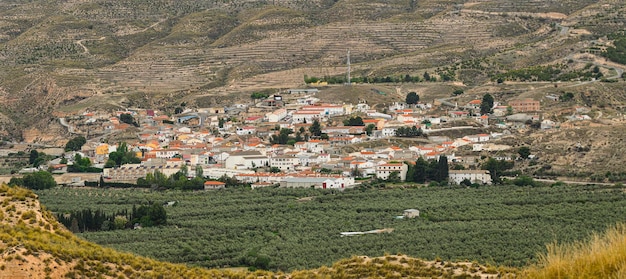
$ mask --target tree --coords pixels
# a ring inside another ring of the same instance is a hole
[[[431,78],[428,72],[424,72],[423,77],[425,81],[430,81],[431,79]]]
[[[270,169],[270,173],[280,173],[281,171],[281,169],[277,167],[271,167]]]
[[[290,139],[294,139],[288,135],[293,134],[293,130],[291,129],[286,128],[282,128],[279,133],[278,135],[272,135],[270,139],[270,142],[274,144],[286,144],[288,143]]]
[[[472,182],[468,179],[467,178],[463,180],[460,182],[460,186],[461,185],[468,187],[472,185]]]
[[[137,208],[133,207],[133,210],[131,216],[131,223],[139,223],[143,226],[147,227],[152,226],[164,225],[167,219],[167,215],[163,205],[158,203],[154,203],[149,206],[143,205]]]
[[[417,104],[419,101],[419,94],[418,96],[416,92],[409,92],[406,96],[405,100],[406,104]]]
[[[196,165],[195,172],[195,177],[198,178],[202,178],[204,177],[203,172],[203,168],[200,164]]]
[[[352,117],[343,121],[343,124],[346,126],[365,126],[363,120],[360,116],[355,116],[357,117]]]
[[[353,177],[362,177],[362,172],[358,169],[358,165],[354,165],[356,166],[350,171],[350,175]]]
[[[394,183],[399,182],[401,181],[400,176],[398,171],[394,171],[392,172],[391,172],[386,180],[388,182]]]
[[[117,150],[109,154],[109,160],[105,163],[105,167],[109,167],[120,166],[126,164],[136,164],[142,161],[136,157],[136,153],[128,150],[127,144],[124,141],[118,144]]]
[[[76,153],[74,159],[74,164],[81,167],[87,167],[91,166],[91,162],[89,158],[85,157],[84,159],[80,154]]]
[[[309,131],[311,134],[312,135],[316,137],[320,137],[322,133],[320,122],[319,122],[316,118],[310,127],[309,126]]]
[[[376,127],[374,124],[368,124],[365,129],[366,134],[369,136],[371,136],[373,131]]]
[[[399,127],[396,129],[396,133],[395,133],[397,137],[419,137],[424,135],[422,129],[415,126],[411,126],[413,127]]]
[[[560,99],[562,102],[566,102],[572,100],[574,98],[574,94],[571,92],[566,92],[561,95]]]
[[[82,136],[78,136],[71,139],[66,143],[65,147],[65,151],[77,151],[81,150],[82,146],[86,143],[86,138]]]
[[[439,158],[437,166],[436,177],[436,181],[440,182],[444,181],[448,179],[449,171],[448,161],[446,156],[442,154]]]
[[[513,180],[513,183],[518,186],[536,186],[536,183],[532,177],[522,175]]]
[[[23,187],[35,190],[40,190],[52,188],[58,185],[50,173],[46,171],[40,171],[32,173],[24,175],[22,178],[13,177],[9,182],[9,185],[16,186],[23,186]]]
[[[185,176],[185,180],[189,175],[189,173],[187,165],[183,164],[182,164],[179,173],[180,171],[180,173],[184,178]]]
[[[76,218],[72,218],[71,223],[69,230],[73,233],[78,233],[80,232],[80,228],[79,228],[77,219]]]
[[[531,153],[530,148],[526,146],[525,146],[518,148],[518,153],[522,159],[528,159],[528,158]]]
[[[460,89],[456,89],[453,91],[453,95],[457,96],[463,94],[464,92],[464,90],[459,88]]]
[[[483,97],[480,107],[480,110],[481,114],[486,114],[490,113],[493,107],[494,102],[494,98],[489,94],[485,94]]]
[[[256,100],[257,99],[264,99],[270,96],[268,95],[270,94],[259,92],[254,92],[251,94],[251,98]]]
[[[33,149],[34,150],[31,150],[29,157],[29,164],[31,164],[32,165],[39,156],[39,155],[38,151]]]
[[[416,161],[414,168],[413,177],[413,181],[417,183],[425,183],[427,178],[427,174],[429,169],[429,164],[421,157],[419,157]]]
[[[502,160],[497,160],[493,158],[489,158],[488,160],[481,165],[481,169],[485,170],[489,170],[493,183],[499,183],[501,182],[500,177],[504,171],[513,168],[515,162]]]
[[[119,120],[124,123],[133,125],[138,126],[138,125],[135,121],[132,115],[128,113],[122,113]]]

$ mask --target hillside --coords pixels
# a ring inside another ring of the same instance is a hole
[[[285,278],[284,274],[261,271],[251,272],[238,272],[197,268],[157,261],[127,253],[123,253],[88,242],[72,234],[55,219],[50,212],[41,207],[36,195],[28,190],[3,184],[0,188],[0,218],[2,222],[0,226],[0,278],[64,278],[68,277],[109,278],[152,278],[156,277],[169,278]],[[318,270],[298,271],[286,276],[290,278],[325,278],[329,276],[338,276],[342,278],[388,277],[390,275],[406,277],[440,277],[454,274],[458,275],[479,276],[484,273],[491,275],[500,273],[495,268],[482,266],[475,263],[446,264],[441,261],[424,261],[403,256],[388,256],[381,258],[356,257],[339,262],[330,267],[323,267]],[[499,271],[515,272],[515,269],[503,269]]]
[[[563,246],[554,244],[550,246],[548,254],[543,256],[540,265],[528,267],[522,270],[507,268],[497,268],[466,262],[425,261],[400,255],[388,255],[376,258],[362,257],[354,257],[337,262],[331,266],[311,270],[295,271],[290,274],[276,273],[261,271],[252,272],[217,270],[211,270],[161,262],[127,253],[122,253],[90,243],[73,235],[55,220],[50,212],[41,207],[36,195],[31,191],[18,187],[14,188],[3,184],[0,188],[0,252],[0,278],[60,278],[65,277],[114,278],[308,278],[448,278],[452,275],[456,278],[549,278],[561,277],[600,278],[622,278],[626,264],[626,230],[622,224],[602,235],[595,235],[591,241]]]
[[[2,252],[0,258],[0,278],[53,278],[84,277],[93,278],[101,276],[105,278],[144,278],[162,276],[169,278],[208,278],[221,277],[244,278],[245,275],[232,272],[192,268],[182,265],[165,263],[126,253],[121,253],[86,241],[77,237],[66,229],[53,217],[51,213],[42,208],[35,194],[28,190],[21,188],[13,188],[3,184],[0,188],[1,211],[0,236],[0,248]]]
[[[2,135],[34,141],[49,142],[62,135],[62,128],[47,137],[33,133],[24,136],[25,129],[58,126],[55,115],[90,108],[108,110],[126,107],[170,108],[173,101],[186,100],[190,106],[219,104],[219,98],[204,101],[206,96],[244,96],[254,90],[303,86],[303,76],[330,76],[343,74],[346,51],[350,49],[353,66],[353,76],[420,75],[425,71],[454,68],[456,80],[471,86],[486,84],[493,73],[559,61],[590,46],[594,39],[623,29],[625,6],[619,1],[573,1],[567,0],[533,1],[493,0],[470,2],[453,0],[401,1],[326,0],[306,1],[275,0],[219,1],[102,1],[26,1],[17,0],[0,2],[0,119]]]

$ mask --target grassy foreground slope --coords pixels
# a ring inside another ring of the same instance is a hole
[[[59,224],[50,212],[41,207],[36,195],[30,191],[22,188],[0,185],[0,278],[184,278],[490,278],[624,278],[626,267],[626,226],[620,225],[603,235],[596,235],[591,241],[567,246],[552,245],[540,266],[529,267],[523,270],[487,267],[472,263],[457,263],[437,261],[429,262],[400,255],[394,256],[389,255],[377,258],[355,257],[340,261],[329,267],[294,272],[290,274],[274,273],[262,271],[252,272],[236,272],[188,267],[184,265],[161,262],[127,253],[121,253],[86,241],[76,237]]]

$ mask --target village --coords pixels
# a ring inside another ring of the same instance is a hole
[[[182,104],[173,116],[151,109],[129,109],[113,113],[89,112],[61,118],[60,122],[73,136],[84,136],[90,139],[76,151],[61,150],[58,158],[36,168],[21,169],[21,174],[48,169],[54,174],[65,174],[77,158],[89,158],[92,167],[103,169],[99,174],[74,174],[70,180],[61,180],[61,184],[83,186],[86,181],[102,181],[134,184],[138,180],[156,172],[171,176],[184,168],[194,170],[185,172],[189,179],[199,175],[211,181],[204,182],[204,190],[225,188],[225,182],[213,181],[225,176],[250,185],[254,188],[272,186],[289,187],[311,187],[327,189],[341,189],[350,188],[369,178],[405,181],[410,164],[418,158],[437,161],[442,155],[456,168],[448,170],[448,183],[459,184],[465,180],[482,185],[493,183],[489,171],[480,169],[480,164],[485,158],[484,152],[499,160],[515,160],[518,152],[511,146],[493,143],[499,138],[514,135],[515,131],[538,125],[540,130],[556,129],[560,123],[540,118],[541,102],[529,99],[511,101],[507,104],[493,103],[489,114],[480,114],[483,100],[475,99],[461,105],[457,100],[440,99],[429,102],[394,102],[381,109],[372,109],[364,99],[357,104],[336,104],[322,103],[316,96],[318,89],[292,89],[273,95],[255,95],[250,102],[221,107],[188,109]],[[107,134],[129,130],[136,131],[136,139],[124,141],[124,148],[136,154],[137,162],[111,163],[109,155],[118,150],[120,142],[103,142]],[[579,115],[573,116],[572,121],[587,119],[584,108],[578,108]],[[452,138],[435,134],[447,131],[455,131],[462,136]],[[409,144],[395,145],[389,139],[413,140]],[[558,101],[558,96],[546,96],[546,101]]]

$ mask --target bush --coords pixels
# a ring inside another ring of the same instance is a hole
[[[536,186],[536,183],[532,177],[526,176],[520,176],[513,180],[513,184],[517,185],[518,186]]]

